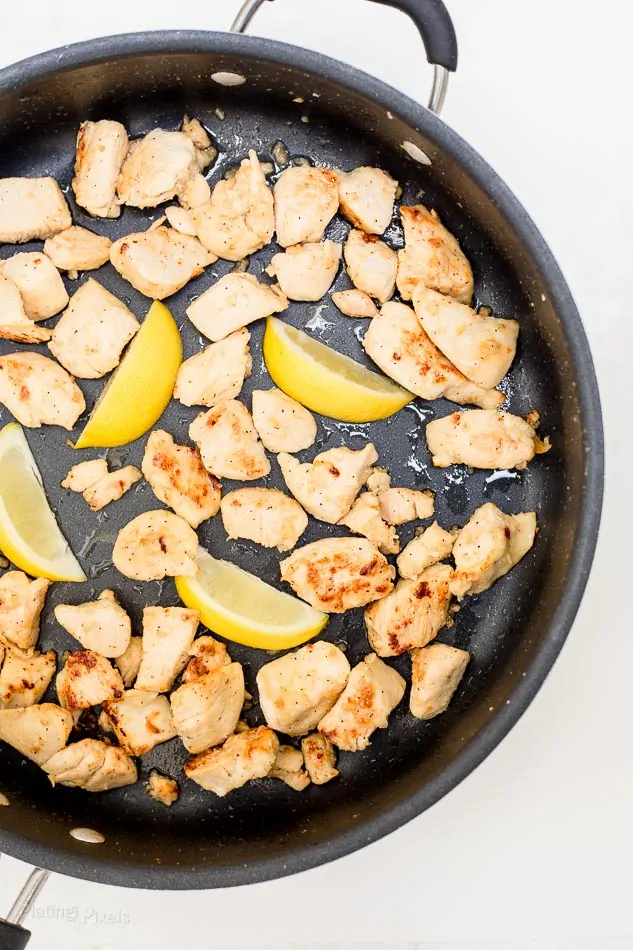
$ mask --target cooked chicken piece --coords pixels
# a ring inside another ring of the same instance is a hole
[[[177,734],[168,698],[155,692],[140,691],[132,689],[125,692],[119,700],[108,700],[103,705],[103,710],[108,719],[121,747],[131,756],[139,756],[148,752],[157,745],[174,738]]]
[[[106,236],[97,234],[80,226],[72,226],[54,237],[47,240],[44,245],[44,252],[59,270],[69,272],[69,278],[77,277],[79,272],[97,269],[109,261],[112,241]]]
[[[275,547],[282,552],[292,550],[307,527],[308,517],[298,502],[276,489],[260,488],[243,488],[229,493],[222,498],[221,510],[224,527],[229,538],[245,538],[265,547]]]
[[[187,406],[199,405],[209,407],[239,397],[245,378],[251,375],[252,359],[249,347],[250,333],[245,328],[241,328],[218,342],[210,345],[206,349],[184,361],[178,372],[174,390],[174,397]]]
[[[117,218],[120,214],[120,203],[116,197],[116,183],[129,149],[129,142],[126,130],[120,123],[109,120],[101,120],[96,122],[88,121],[81,124],[77,136],[75,166],[75,175],[72,184],[77,204],[86,209],[92,216],[104,218]]]
[[[348,275],[358,290],[362,291],[384,303],[392,297],[395,287],[397,264],[397,253],[375,235],[370,235],[358,230],[351,230],[348,236],[344,251]]]
[[[44,578],[38,578],[31,580],[22,571],[7,571],[0,579],[0,643],[10,649],[15,649],[28,656],[32,655],[39,636],[40,617],[51,581]]]
[[[209,750],[193,757],[184,763],[185,774],[203,788],[221,797],[253,780],[265,777],[273,766],[279,747],[279,742],[274,732],[266,727],[260,726],[229,737],[222,747]]]
[[[490,502],[477,509],[456,537],[453,550],[456,568],[452,586],[453,591],[461,598],[466,594],[474,595],[483,592],[518,563],[533,546],[537,529],[537,518],[534,512],[506,515]]]
[[[142,656],[142,636],[132,636],[127,651],[115,659],[115,663],[121,675],[122,680],[126,689],[129,689],[135,682],[140,667]]]
[[[48,319],[63,310],[69,300],[67,292],[59,272],[51,260],[42,252],[19,252],[0,263],[3,274],[17,286],[21,296],[26,316],[35,321]]]
[[[159,580],[167,576],[195,576],[197,572],[196,557],[198,541],[195,531],[180,517],[168,511],[154,510],[141,514],[131,521],[120,531],[114,546],[112,557],[114,565],[122,574],[136,580]]]
[[[162,693],[170,690],[176,677],[184,668],[190,653],[199,622],[199,613],[195,610],[177,607],[164,607],[150,606],[143,609],[142,658],[135,685],[135,689]]]
[[[151,230],[129,234],[114,242],[110,252],[110,260],[117,271],[139,292],[151,298],[161,300],[174,294],[194,278],[203,273],[205,267],[217,260],[195,238],[163,226]]]
[[[320,733],[315,732],[301,740],[301,748],[303,753],[305,768],[313,784],[321,786],[339,775],[339,771],[335,768],[336,758],[335,749],[326,737]]]
[[[142,478],[142,473],[131,465],[110,473],[88,488],[83,493],[83,497],[94,512],[100,510],[112,502],[118,500],[136,483]]]
[[[371,469],[371,471],[365,483],[367,490],[377,494],[387,490],[391,487],[391,479],[387,470],[377,466]]]
[[[435,638],[441,628],[449,623],[449,608],[451,600],[451,583],[453,571],[449,565],[440,563],[431,566],[414,580],[400,580],[391,594],[368,607],[365,612],[365,624],[370,645],[379,656],[395,656],[417,647],[422,647]]]
[[[49,340],[52,334],[51,330],[38,326],[33,320],[28,318],[24,308],[24,304],[17,285],[2,272],[0,261],[0,339],[12,340],[16,342],[33,343],[45,342]]]
[[[337,523],[347,527],[353,532],[364,536],[374,543],[383,554],[394,554],[400,551],[400,540],[394,528],[382,519],[379,496],[368,490],[357,497],[348,514]]]
[[[412,651],[412,683],[410,697],[410,711],[416,717],[423,720],[429,720],[442,713],[446,710],[463,676],[470,659],[468,652],[442,643],[435,643],[421,649]]]
[[[402,487],[390,487],[379,494],[379,504],[381,517],[390,525],[400,525],[410,521],[418,519],[423,520],[431,517],[434,512],[434,497],[431,491],[420,491]]]
[[[343,314],[355,318],[359,318],[363,317],[370,318],[377,316],[379,311],[371,297],[363,291],[356,289],[336,292],[331,294],[332,301]]]
[[[82,392],[68,373],[53,360],[33,352],[23,351],[0,356],[0,400],[22,425],[37,429],[43,424],[59,426],[71,430],[85,409],[85,402]]]
[[[232,662],[224,644],[205,634],[195,640],[189,652],[192,658],[188,663],[183,673],[182,680],[183,684],[191,682],[223,666],[228,665]]]
[[[328,292],[336,277],[341,258],[342,250],[341,245],[329,240],[321,242],[301,244],[290,247],[284,252],[275,254],[265,272],[271,276],[276,276],[281,290],[290,300],[303,301],[318,301]]]
[[[73,726],[73,719],[70,712],[51,702],[27,707],[0,710],[0,740],[5,742],[39,765],[43,764],[66,745]]]
[[[105,589],[95,601],[84,602],[78,605],[60,604],[54,608],[55,617],[59,624],[87,650],[96,652],[107,658],[116,658],[122,656],[130,646],[131,632],[131,621],[125,610],[119,605],[113,591]]]
[[[0,708],[11,708],[31,706],[40,702],[49,685],[56,670],[56,655],[53,650],[43,653],[35,652],[29,657],[15,651],[7,650],[0,673]]]
[[[275,226],[274,217],[273,197],[255,151],[250,150],[248,159],[244,159],[233,178],[220,180],[214,188],[209,201],[196,207],[192,215],[198,237],[202,244],[220,258],[238,262],[262,248],[272,240]]]
[[[284,248],[303,243],[321,241],[327,226],[338,210],[339,203],[338,186],[338,175],[335,171],[307,166],[289,167],[281,173],[274,187],[275,223],[278,243]]]
[[[305,735],[312,730],[332,706],[346,685],[350,671],[350,665],[344,653],[334,644],[324,641],[309,644],[263,665],[256,676],[261,708],[267,723],[270,727],[291,736]]]
[[[197,237],[197,231],[192,212],[184,208],[176,206],[171,206],[165,209],[165,217],[172,228],[182,234],[188,235],[193,237]]]
[[[486,390],[467,380],[442,354],[432,342],[424,330],[413,309],[403,304],[391,302],[382,307],[379,316],[372,320],[362,342],[365,350],[372,360],[389,376],[409,391],[428,401],[444,397],[460,404],[471,403],[487,408],[499,407],[506,397],[496,390]]]
[[[316,456],[312,463],[303,463],[284,452],[278,454],[278,460],[286,485],[305,510],[316,518],[327,523],[336,524],[349,512],[356,496],[365,482],[371,467],[379,458],[373,444],[369,443],[361,450],[352,450],[342,447],[329,450]]]
[[[391,222],[398,183],[382,170],[373,167],[361,166],[339,176],[339,196],[341,213],[356,227],[370,234],[382,235]]]
[[[250,413],[242,403],[236,400],[229,400],[197,416],[189,427],[189,436],[198,446],[205,468],[219,478],[229,478],[245,481],[261,478],[270,472],[270,465],[262,445],[257,436]]]
[[[302,791],[310,785],[310,777],[303,767],[303,753],[296,748],[289,746],[281,745],[272,768],[267,777],[279,779],[296,791]]]
[[[329,613],[342,613],[350,609],[363,606],[370,602],[386,596],[392,590],[395,571],[373,543],[365,538],[344,537],[324,539],[306,545],[297,549],[287,558],[280,562],[281,578],[291,586],[297,595],[317,609]]]
[[[100,704],[110,699],[121,698],[124,689],[120,674],[104,656],[91,650],[84,650],[70,653],[64,666],[57,676],[56,687],[60,704],[66,709],[77,710]]]
[[[66,488],[78,493],[83,493],[86,489],[91,487],[108,474],[108,463],[104,458],[99,458],[79,463],[71,467],[66,477],[61,483],[61,487]]]
[[[296,452],[308,448],[314,443],[317,433],[317,424],[311,412],[291,397],[274,387],[270,390],[254,390],[252,396],[252,412],[254,425],[265,448],[272,452]]]
[[[451,554],[456,534],[444,530],[437,522],[433,523],[407,545],[397,559],[398,571],[401,577],[409,579],[417,578],[429,567],[447,557]]]
[[[405,247],[398,252],[398,266],[397,285],[403,300],[410,300],[416,286],[420,283],[429,288],[452,297],[465,304],[471,303],[474,286],[472,269],[457,240],[444,226],[434,210],[430,211],[422,205],[410,207],[401,207],[400,212],[404,229]]]
[[[536,434],[534,425],[513,414],[491,410],[471,410],[457,413],[429,422],[426,427],[427,446],[433,457],[433,465],[443,468],[460,462],[473,468],[490,469],[524,469],[535,454],[548,451],[549,441],[541,442]]]
[[[152,432],[146,445],[142,463],[142,471],[158,499],[169,506],[193,528],[197,528],[200,523],[217,514],[220,506],[221,487],[217,478],[206,471],[198,451],[192,447],[177,445],[168,432],[159,429]]]
[[[345,751],[361,751],[369,745],[371,735],[378,728],[387,728],[389,715],[400,702],[404,694],[406,684],[403,678],[374,654],[368,654],[364,660],[352,669],[346,688],[332,708],[318,725],[318,730],[332,743]]]
[[[253,275],[235,272],[224,276],[193,301],[185,312],[196,328],[204,335],[216,343],[241,328],[257,320],[288,308],[288,300],[278,287],[261,284]]]
[[[43,767],[53,785],[58,784],[81,788],[89,792],[101,792],[133,784],[138,780],[137,766],[122,748],[112,746],[103,741],[88,738],[72,744],[51,757]]]
[[[169,807],[177,801],[180,794],[180,790],[177,782],[173,779],[160,773],[156,770],[152,769],[149,774],[146,789],[148,795],[155,801]]]
[[[0,178],[0,243],[23,243],[33,240],[49,238],[72,225],[72,218],[65,198],[56,180],[50,177],[38,178],[13,178]]]
[[[52,335],[52,330],[42,327],[25,317],[23,323],[18,323],[8,324],[0,323],[0,339],[9,340],[15,342],[29,344],[35,344],[49,341]]]
[[[192,753],[198,753],[223,743],[235,730],[244,702],[245,691],[243,669],[239,663],[229,663],[181,686],[172,693],[170,698],[175,727],[187,750]]]
[[[155,129],[132,143],[117,180],[116,186],[119,202],[131,206],[141,208],[154,207],[179,195],[185,206],[190,205],[192,196],[196,201],[196,195],[201,194],[203,201],[208,199],[208,188],[198,180],[204,180],[201,171],[212,157],[205,150],[196,147],[195,137],[184,131],[168,131],[161,129]]]

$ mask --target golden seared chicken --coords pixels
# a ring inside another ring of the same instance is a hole
[[[261,708],[268,725],[280,732],[293,736],[305,735],[313,729],[332,706],[346,685],[350,671],[350,665],[344,653],[335,645],[325,641],[317,641],[263,665],[256,676]]]
[[[389,487],[379,493],[379,505],[381,517],[390,525],[400,525],[416,519],[424,520],[432,516],[434,512],[434,495],[429,491],[420,491],[402,487]]]
[[[34,652],[30,657],[16,651],[8,650],[1,666],[0,675],[0,708],[13,708],[30,706],[39,703],[44,695],[56,671],[56,654],[52,649],[46,653]]]
[[[171,689],[175,679],[185,667],[199,622],[199,615],[197,611],[178,607],[164,607],[150,606],[143,609],[142,658],[135,685],[135,689],[153,692],[166,692]]]
[[[274,187],[275,224],[278,243],[284,248],[303,243],[321,241],[327,226],[338,210],[339,205],[338,184],[338,175],[335,171],[307,166],[289,167],[281,173]]]
[[[202,244],[218,257],[233,261],[242,260],[271,242],[274,232],[274,216],[273,197],[254,149],[250,150],[248,159],[243,160],[233,177],[219,181],[214,188],[209,201],[196,207],[192,216],[197,235]]]
[[[196,227],[192,211],[186,209],[175,205],[165,209],[165,216],[170,226],[175,230],[182,234],[193,236],[197,236]]]
[[[369,443],[361,450],[352,450],[342,447],[329,450],[316,456],[312,463],[303,463],[284,452],[278,454],[278,460],[286,485],[305,510],[319,520],[332,524],[338,523],[349,511],[358,493],[365,482],[372,466],[379,459],[374,445]]]
[[[397,302],[389,302],[382,307],[379,315],[372,320],[362,342],[365,350],[372,360],[389,376],[409,391],[426,400],[432,400],[444,397],[460,404],[470,403],[487,408],[495,408],[501,405],[505,398],[503,394],[495,390],[484,389],[469,381],[449,362],[431,341],[411,307]]]
[[[319,610],[330,613],[341,613],[384,597],[392,591],[395,570],[372,542],[365,538],[344,537],[323,539],[298,548],[287,558],[280,562],[281,578],[289,584],[298,596]]]
[[[282,253],[275,254],[266,270],[269,275],[277,278],[281,290],[289,300],[310,302],[320,300],[329,290],[336,277],[341,258],[342,250],[341,245],[329,240],[321,242],[301,244],[289,247]]]
[[[132,465],[108,473],[106,459],[96,459],[74,465],[65,479],[61,482],[61,486],[81,493],[93,512],[100,510],[112,502],[118,500],[136,483],[142,478],[142,473]]]
[[[339,196],[341,213],[356,227],[369,234],[383,234],[391,222],[398,183],[382,170],[374,167],[362,166],[339,175]]]
[[[368,476],[365,484],[368,491],[379,494],[391,487],[391,479],[387,470],[378,466],[374,466]]]
[[[83,789],[89,792],[101,792],[133,784],[138,780],[138,774],[136,765],[123,749],[99,740],[87,738],[71,744],[48,759],[43,767],[53,785],[59,784]]]
[[[0,264],[0,338],[25,343],[32,343],[47,342],[51,337],[53,331],[37,325],[33,320],[28,318],[24,308],[24,304],[17,285],[2,272]]]
[[[217,478],[206,471],[199,453],[194,447],[177,445],[168,432],[159,429],[152,432],[147,442],[142,463],[142,472],[158,499],[170,507],[193,528],[218,513],[220,505],[221,486]]]
[[[419,285],[414,290],[412,301],[417,315],[425,331],[432,341],[460,372],[473,382],[486,389],[492,389],[504,378],[514,360],[519,330],[518,321],[482,315],[454,299]]]
[[[73,226],[47,240],[44,245],[44,252],[59,271],[67,271],[70,278],[77,278],[80,272],[97,269],[109,261],[112,242],[107,236],[97,234],[80,226]]]
[[[38,178],[0,178],[0,243],[23,243],[33,240],[46,239],[72,226],[72,218],[65,198],[56,180],[50,177]]]
[[[291,746],[281,745],[272,768],[268,774],[268,778],[277,778],[296,791],[302,791],[310,785],[310,778],[303,766],[303,755],[301,751]]]
[[[39,637],[40,617],[51,581],[44,578],[38,578],[31,580],[22,571],[9,571],[0,576],[0,644],[10,649],[14,649],[31,656]]]
[[[288,308],[288,300],[278,287],[262,284],[252,275],[245,273],[232,273],[221,278],[190,304],[186,311],[187,315],[196,328],[204,335],[216,343],[241,328],[257,320]]]
[[[193,754],[223,743],[235,730],[244,703],[245,693],[243,669],[239,663],[229,663],[182,685],[172,693],[170,699],[175,727],[187,750]]]
[[[226,646],[207,634],[196,639],[189,650],[190,659],[183,673],[182,682],[189,683],[221,667],[231,663]]]
[[[245,328],[241,328],[218,342],[213,344],[183,362],[178,372],[174,390],[174,398],[179,400],[183,405],[190,406],[198,405],[210,407],[239,396],[245,379],[250,375],[252,367],[252,359],[249,346],[250,334]]]
[[[73,295],[67,308],[55,327],[49,348],[55,357],[74,375],[80,378],[100,378],[118,365],[123,349],[139,329],[139,323],[127,306],[95,280],[90,278]]]
[[[105,589],[96,600],[82,603],[77,605],[59,604],[54,609],[55,618],[59,624],[87,650],[96,652],[107,658],[116,658],[122,656],[130,646],[131,632],[131,622],[127,613],[119,604],[113,591]]]
[[[77,137],[75,164],[74,168],[75,174],[72,184],[76,202],[95,217],[108,218],[118,218],[121,211],[120,204],[116,196],[116,183],[129,149],[129,142],[126,130],[120,123],[109,120],[101,120],[96,122],[89,121],[81,123]]]
[[[196,238],[181,234],[171,228],[160,226],[151,230],[129,234],[114,242],[110,251],[110,260],[117,271],[139,292],[151,298],[161,300],[174,294],[194,278],[201,274],[206,266],[217,259],[207,251]]]
[[[373,654],[368,654],[364,660],[352,669],[346,688],[332,708],[320,722],[317,729],[332,743],[345,751],[361,751],[369,745],[371,736],[377,728],[387,728],[388,717],[401,700],[405,690],[405,680],[394,670]]]
[[[541,442],[537,437],[534,425],[511,413],[484,409],[459,412],[426,424],[426,435],[428,447],[433,457],[433,465],[443,468],[460,462],[473,468],[488,469],[524,469],[534,456],[548,450],[549,441]]]
[[[157,802],[169,807],[177,801],[180,794],[180,790],[177,782],[173,779],[160,773],[156,770],[152,769],[149,774],[146,789],[150,798]]]
[[[472,269],[457,240],[444,226],[434,210],[430,211],[421,204],[411,207],[401,207],[400,212],[404,230],[405,246],[398,253],[398,266],[397,285],[403,300],[410,300],[416,286],[420,284],[456,299],[461,303],[470,304],[473,295],[474,283]]]
[[[335,749],[326,737],[320,733],[316,732],[304,737],[301,741],[301,748],[303,755],[305,768],[313,784],[320,785],[324,784],[341,774],[336,768],[336,753]]]
[[[197,572],[196,557],[198,542],[196,533],[185,520],[169,511],[153,510],[137,516],[120,531],[114,546],[112,557],[114,565],[125,576],[139,580],[159,580],[167,576],[195,576]]]
[[[397,559],[398,574],[403,578],[412,579],[416,578],[432,565],[446,558],[451,554],[456,534],[442,529],[437,522],[433,522],[429,527],[425,529],[408,543]]]
[[[131,756],[143,755],[159,744],[174,738],[177,734],[168,697],[156,693],[131,689],[126,691],[120,699],[106,701],[103,705],[103,710],[117,739],[120,746]]]
[[[358,496],[347,515],[337,523],[347,527],[353,532],[364,536],[374,543],[383,554],[394,554],[400,551],[400,541],[394,527],[384,521],[381,515],[379,496],[368,490]]]
[[[537,530],[537,518],[534,512],[505,515],[495,504],[487,503],[477,509],[456,537],[453,550],[456,567],[453,582],[453,590],[460,598],[467,594],[473,595],[483,592],[518,563],[533,546]]]
[[[349,232],[345,245],[344,252],[348,275],[356,288],[383,303],[392,298],[395,287],[397,265],[397,253],[378,237],[356,229]]]
[[[54,264],[43,252],[19,252],[0,263],[3,274],[17,286],[21,296],[26,316],[34,321],[45,320],[57,314],[66,307],[69,298],[61,276]]]
[[[22,425],[36,429],[43,425],[57,425],[68,430],[72,429],[85,408],[85,401],[81,391],[72,378],[58,363],[35,352],[22,351],[0,357],[0,400]]]
[[[124,689],[120,674],[105,657],[91,650],[71,652],[56,679],[56,689],[61,707],[71,710],[78,710],[101,704],[107,700],[121,697]]]
[[[378,309],[370,296],[366,292],[356,289],[336,292],[331,294],[332,301],[341,312],[345,315],[354,318],[372,318],[378,315]]]
[[[365,624],[370,645],[379,656],[396,656],[413,648],[424,646],[436,637],[440,629],[449,623],[451,595],[452,568],[446,564],[435,564],[426,569],[423,573],[413,580],[400,580],[391,594],[368,607],[365,612]]]
[[[435,643],[420,649],[412,651],[412,683],[410,697],[410,711],[416,717],[423,720],[429,720],[442,713],[446,710],[463,676],[470,659],[469,652],[441,643]]]
[[[229,538],[245,538],[266,547],[275,547],[282,552],[292,550],[307,527],[308,517],[298,502],[276,489],[260,488],[245,488],[230,492],[223,497],[221,503],[221,510],[224,527]]]
[[[26,707],[0,710],[0,740],[7,743],[38,765],[42,765],[66,745],[73,726],[73,717],[69,711],[51,703],[44,703]]]
[[[221,797],[253,780],[264,778],[273,766],[279,749],[279,742],[274,732],[266,727],[260,726],[229,737],[223,746],[195,755],[184,764],[185,774],[203,788]]]
[[[132,636],[128,647],[124,653],[115,659],[115,663],[120,673],[123,682],[126,689],[129,689],[134,683],[138,674],[142,657],[142,636]]]
[[[236,480],[245,481],[261,478],[270,472],[270,465],[262,445],[258,438],[250,413],[242,403],[236,400],[229,400],[197,416],[189,428],[189,436],[198,446],[204,465],[208,471],[220,478],[231,478]]]
[[[309,410],[280,390],[274,388],[270,390],[254,390],[252,396],[252,412],[254,425],[265,448],[274,453],[285,452],[296,452],[310,447],[316,439],[317,427],[314,417]]]

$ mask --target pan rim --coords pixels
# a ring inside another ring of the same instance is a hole
[[[598,384],[589,345],[577,307],[555,258],[530,216],[495,171],[464,139],[426,108],[388,84],[350,65],[298,46],[252,36],[209,31],[181,30],[115,35],[73,44],[41,53],[0,70],[0,94],[52,74],[122,57],[174,53],[215,53],[238,54],[301,69],[377,101],[415,129],[422,129],[462,166],[505,217],[536,264],[560,320],[577,378],[577,391],[583,425],[585,472],[582,511],[564,586],[547,635],[512,696],[512,702],[500,708],[443,772],[393,807],[318,845],[297,846],[294,851],[250,863],[230,866],[150,867],[98,859],[83,845],[83,853],[71,852],[35,842],[0,827],[0,850],[17,859],[73,877],[110,885],[167,890],[191,890],[259,883],[310,869],[351,853],[391,833],[438,802],[480,765],[515,725],[539,691],[562,648],[577,614],[589,576],[599,531],[604,483],[604,437]]]

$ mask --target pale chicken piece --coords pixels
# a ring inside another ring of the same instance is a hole
[[[391,486],[391,479],[387,470],[377,466],[371,469],[371,471],[365,483],[368,491],[378,494],[390,488]]]
[[[303,767],[303,753],[292,746],[281,745],[272,768],[268,774],[269,778],[279,779],[295,791],[302,791],[310,785],[310,777]]]
[[[33,240],[46,239],[72,226],[72,218],[65,198],[56,180],[50,177],[36,178],[0,178],[0,243],[23,243]]]
[[[188,317],[195,327],[205,336],[215,342],[223,339],[237,330],[255,321],[284,310],[288,307],[288,300],[277,286],[261,284],[252,274],[235,272],[222,277],[190,304],[186,311]]]
[[[196,193],[200,179],[205,180],[200,171],[207,165],[209,156],[205,149],[197,149],[194,137],[183,131],[168,131],[158,128],[148,133],[141,139],[133,141],[116,182],[117,195],[120,203],[139,208],[154,207],[177,196],[187,205],[192,194]],[[203,194],[206,198],[206,188]]]
[[[338,523],[349,511],[358,493],[367,479],[371,468],[378,458],[374,443],[369,443],[361,450],[352,450],[342,447],[329,450],[316,456],[312,463],[303,463],[284,452],[278,454],[278,460],[286,485],[305,510],[319,520],[332,524]]]
[[[77,605],[59,604],[54,609],[55,617],[59,624],[87,650],[96,652],[107,658],[116,658],[122,656],[130,646],[131,632],[131,622],[127,613],[119,604],[113,591],[105,589],[96,600],[82,603]]]
[[[239,396],[245,380],[252,372],[252,359],[249,346],[250,334],[247,329],[241,328],[218,342],[212,344],[201,352],[184,361],[178,371],[173,396],[184,405],[189,406],[199,405],[210,407]]]
[[[174,294],[193,279],[203,273],[205,267],[217,260],[200,243],[197,238],[182,234],[171,228],[160,226],[152,230],[128,234],[114,242],[110,251],[110,260],[117,271],[138,291],[148,297],[161,300]]]
[[[189,759],[184,765],[185,774],[203,788],[222,798],[231,791],[244,785],[249,781],[264,778],[270,771],[274,764],[279,747],[279,742],[274,732],[266,727],[260,726],[229,737],[222,747],[203,752]]]
[[[148,796],[157,802],[169,807],[178,800],[180,793],[179,785],[175,780],[162,774],[153,768],[149,774],[146,789]]]
[[[166,510],[152,510],[139,515],[125,526],[119,533],[113,549],[112,558],[115,567],[125,576],[138,580],[159,580],[167,576],[195,576],[197,572],[196,556],[198,544],[197,534],[185,520]]]
[[[61,276],[54,264],[43,252],[18,252],[0,264],[3,274],[17,286],[21,296],[26,316],[33,321],[45,320],[57,314],[67,306],[69,298]]]
[[[525,469],[535,455],[549,450],[549,441],[541,442],[537,436],[529,415],[527,421],[510,413],[491,410],[471,410],[456,413],[426,424],[427,442],[434,466],[442,468],[461,463],[473,468],[488,469]]]
[[[109,261],[112,242],[107,236],[97,234],[80,226],[73,226],[53,237],[48,239],[44,245],[44,252],[51,260],[58,270],[68,272],[70,277],[77,277],[79,272],[97,269]]]
[[[78,493],[82,493],[108,474],[108,464],[105,459],[99,458],[79,463],[71,467],[66,477],[61,483],[61,487],[67,488]]]
[[[252,396],[252,412],[254,425],[265,448],[274,453],[287,452],[295,452],[308,448],[314,443],[317,433],[317,424],[311,412],[291,397],[274,387],[270,390],[254,390]]]
[[[25,343],[33,343],[46,342],[52,337],[52,330],[37,325],[33,320],[28,318],[24,309],[24,304],[17,285],[3,273],[0,265],[0,338]]]
[[[230,492],[222,498],[221,505],[222,520],[229,539],[244,538],[269,548],[275,547],[281,552],[291,550],[308,526],[308,517],[298,502],[276,489],[260,488],[244,488]]]
[[[133,784],[138,780],[137,766],[122,748],[110,745],[104,741],[88,738],[72,744],[61,750],[49,759],[43,767],[53,785],[59,784],[83,789],[89,792],[102,792]]]
[[[49,348],[62,365],[77,377],[93,379],[102,377],[118,365],[123,349],[138,331],[140,324],[126,305],[94,279],[90,278],[73,295],[68,306],[55,327]]]
[[[60,703],[65,709],[78,710],[101,704],[107,700],[121,697],[124,689],[120,674],[104,656],[91,650],[84,650],[70,653],[65,664],[56,678],[56,688]]]
[[[172,693],[170,699],[175,727],[187,750],[193,754],[224,743],[234,732],[244,703],[245,693],[243,669],[239,663],[230,663],[182,685]]]
[[[337,523],[347,527],[353,532],[364,536],[374,543],[383,554],[397,554],[400,550],[400,541],[395,528],[382,519],[379,496],[368,490],[358,496],[347,515]]]
[[[370,234],[382,235],[391,222],[398,183],[385,172],[375,167],[361,166],[339,176],[339,196],[341,213],[356,227]]]
[[[197,231],[192,212],[184,208],[176,206],[171,206],[165,209],[165,217],[172,228],[180,233],[195,237],[197,236]]]
[[[189,683],[203,676],[231,663],[226,646],[207,634],[196,639],[188,652],[191,657],[183,673],[182,680],[183,684]]]
[[[397,285],[403,300],[410,300],[417,285],[421,283],[426,287],[452,297],[465,304],[471,303],[474,287],[472,268],[457,240],[442,224],[436,212],[420,205],[409,207],[401,207],[400,212],[404,230],[405,247],[398,252],[398,264]]]
[[[329,240],[321,242],[307,243],[288,247],[284,252],[275,254],[266,270],[267,274],[277,278],[281,291],[291,300],[309,302],[320,300],[329,290],[336,277],[341,259],[342,251],[341,245]]]
[[[333,744],[346,751],[361,751],[369,746],[371,736],[377,728],[387,728],[389,716],[402,699],[405,689],[405,681],[396,670],[392,669],[374,654],[368,654],[363,661],[353,668],[345,689],[332,708],[318,725],[318,730]]]
[[[200,619],[198,611],[185,608],[149,606],[143,609],[142,658],[135,685],[136,690],[164,693],[170,690],[176,677],[185,667]]]
[[[502,380],[510,368],[515,356],[520,323],[515,320],[483,315],[452,298],[418,284],[414,291],[412,301],[417,315],[425,331],[433,342],[461,373],[474,383],[486,389],[492,389]]]
[[[118,218],[121,212],[120,204],[116,196],[116,184],[121,168],[129,150],[129,139],[124,126],[118,122],[110,120],[84,121],[80,126],[77,137],[75,163],[74,169],[75,175],[72,184],[77,204],[86,209],[93,217],[108,218]]]
[[[170,507],[193,528],[197,528],[200,523],[214,516],[219,511],[221,490],[218,479],[206,471],[199,452],[192,447],[177,445],[168,432],[159,429],[152,432],[147,442],[142,463],[142,471],[157,498]]]
[[[42,765],[66,745],[73,726],[73,717],[69,711],[51,703],[44,703],[25,707],[0,710],[0,739],[13,747],[23,755],[37,764]]]
[[[403,487],[390,487],[379,494],[379,505],[381,517],[390,525],[400,525],[416,519],[424,520],[431,517],[434,512],[434,496],[432,492],[415,490]]]
[[[340,774],[336,767],[336,752],[334,747],[325,736],[318,732],[316,732],[301,739],[301,746],[306,770],[313,784],[318,785],[325,784]]]
[[[0,672],[0,708],[13,708],[29,706],[40,703],[56,671],[56,654],[52,649],[46,653],[35,652],[29,657],[15,651],[7,650]]]
[[[331,298],[336,307],[345,315],[354,318],[372,318],[378,315],[379,312],[377,306],[369,295],[363,291],[355,289],[331,293]]]
[[[287,558],[280,562],[281,578],[288,583],[299,597],[318,610],[329,613],[342,613],[388,595],[393,588],[395,570],[372,542],[365,538],[344,537],[324,539],[306,545],[297,549]]]
[[[433,523],[409,542],[397,559],[398,574],[402,577],[408,579],[416,578],[432,565],[446,558],[451,554],[456,537],[455,533],[444,530],[437,522]]]
[[[412,651],[412,681],[410,697],[410,711],[416,717],[423,720],[429,720],[442,713],[446,710],[463,676],[470,659],[469,652],[441,643],[435,643],[421,649]]]
[[[396,252],[378,237],[355,229],[349,232],[345,245],[344,252],[348,275],[357,289],[384,303],[392,297],[394,293],[398,261]]]
[[[22,571],[7,571],[0,579],[0,643],[8,648],[17,650],[28,656],[32,655],[39,637],[40,617],[51,581],[44,578],[38,578],[31,580]]]
[[[111,472],[102,478],[83,492],[83,497],[93,511],[99,511],[110,503],[119,499],[135,484],[142,478],[142,473],[132,465]]]
[[[198,446],[205,468],[219,478],[230,478],[242,481],[255,480],[270,473],[270,465],[263,447],[259,440],[250,414],[244,405],[236,400],[229,400],[197,416],[189,427],[189,436]]]
[[[165,696],[158,693],[132,689],[125,691],[120,699],[106,701],[102,706],[120,746],[131,756],[139,756],[151,751],[154,747],[175,737],[177,732],[173,719],[169,699]]]
[[[365,624],[370,645],[379,656],[396,656],[416,647],[422,647],[435,638],[440,630],[450,622],[451,585],[453,572],[449,565],[440,563],[431,566],[414,580],[400,580],[391,594],[368,607],[365,612]]]
[[[334,644],[324,641],[317,641],[263,665],[256,676],[260,705],[267,724],[272,728],[291,736],[301,736],[310,732],[330,709],[346,685],[350,672],[350,665],[344,653]]]
[[[338,173],[329,169],[316,168],[309,166],[298,166],[288,168],[281,173],[274,187],[275,223],[278,243],[284,248],[303,243],[321,241],[327,226],[338,210],[339,205],[338,184]]]
[[[10,353],[0,357],[0,401],[22,425],[36,429],[44,425],[57,425],[70,431],[85,408],[85,401],[81,391],[72,378],[58,363],[51,359],[30,351]]]
[[[453,582],[453,590],[460,598],[467,594],[473,595],[483,592],[518,563],[533,546],[537,530],[537,519],[534,511],[508,516],[492,503],[486,503],[477,510],[456,537],[453,550],[456,567]]]
[[[115,659],[115,663],[120,673],[123,682],[126,689],[129,689],[134,683],[139,672],[142,656],[142,636],[132,636],[128,647],[126,651]]]

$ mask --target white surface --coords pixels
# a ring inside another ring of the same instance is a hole
[[[517,193],[549,241],[571,284],[588,330],[600,378],[607,432],[612,446],[601,542],[588,592],[566,649],[537,699],[508,738],[471,777],[433,809],[388,838],[351,857],[294,878],[234,891],[178,894],[132,892],[54,877],[31,919],[33,950],[66,950],[167,948],[187,934],[201,936],[189,945],[218,947],[310,944],[365,947],[371,944],[394,950],[420,943],[428,950],[580,950],[633,948],[632,851],[631,660],[630,575],[623,529],[631,529],[631,435],[625,410],[625,353],[633,348],[630,118],[624,108],[631,84],[629,37],[633,24],[631,5],[609,0],[599,4],[566,0],[449,0],[460,43],[460,68],[450,88],[444,117],[491,162]],[[258,18],[256,31],[339,56],[425,101],[430,77],[415,31],[399,13],[358,0],[278,0]],[[228,27],[238,0],[173,5],[112,0],[105,4],[35,1],[12,5],[2,18],[0,66],[48,47],[124,29]],[[0,912],[6,909],[27,868],[5,857],[0,863]]]

